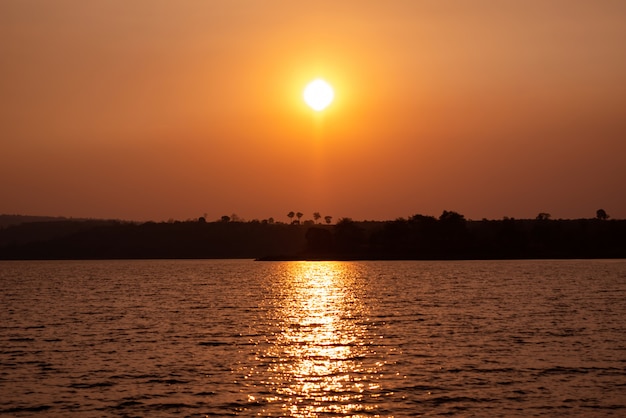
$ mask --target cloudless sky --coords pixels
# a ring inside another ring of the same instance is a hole
[[[532,218],[544,211],[556,218],[590,218],[602,207],[612,218],[626,218],[626,1],[618,0],[486,0],[324,1],[308,2],[265,0],[182,1],[150,0],[3,0],[0,4],[0,213],[147,220],[188,219],[206,214],[209,221],[234,213],[243,218],[286,220],[289,211],[345,217],[384,220],[419,214],[438,216],[444,209],[456,211],[471,219]],[[334,86],[336,98],[330,107],[318,114],[304,105],[301,94],[307,82],[319,76]]]

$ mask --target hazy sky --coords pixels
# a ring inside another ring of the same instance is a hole
[[[151,220],[184,219],[206,215],[211,220],[234,213],[247,220],[270,218],[286,221],[289,210],[346,218],[386,220],[418,214],[438,216],[444,209],[458,211],[470,219],[533,218],[542,211],[556,218],[591,218],[600,207],[614,218],[626,218],[626,2],[622,0],[365,1],[109,0],[4,0],[0,2],[0,213]],[[320,76],[334,86],[336,99],[327,110],[315,114],[300,97],[307,82]]]

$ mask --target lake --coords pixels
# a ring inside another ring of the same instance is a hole
[[[375,416],[626,416],[626,260],[282,262],[256,262],[249,260],[145,260],[141,261],[56,261],[0,262],[0,415],[14,416],[125,417],[170,416],[193,417],[220,416],[364,417]]]

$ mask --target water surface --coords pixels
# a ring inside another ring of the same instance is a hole
[[[157,416],[426,416],[449,415],[474,416],[625,416],[626,403],[626,260],[563,261],[369,262],[255,262],[247,260],[169,261],[0,262],[0,414],[11,416],[134,417]]]

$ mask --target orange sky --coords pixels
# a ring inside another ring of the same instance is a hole
[[[0,10],[0,213],[150,220],[185,219],[206,215],[211,220],[234,213],[243,218],[287,220],[289,210],[346,218],[386,220],[418,214],[438,216],[444,209],[458,211],[470,219],[533,218],[540,212],[550,212],[553,218],[591,218],[600,207],[614,218],[626,218],[626,2],[621,0],[419,1],[339,1],[295,2],[263,0],[184,1],[146,0],[2,0]],[[306,107],[300,95],[305,84],[320,76],[335,86],[336,101],[318,115]]]

